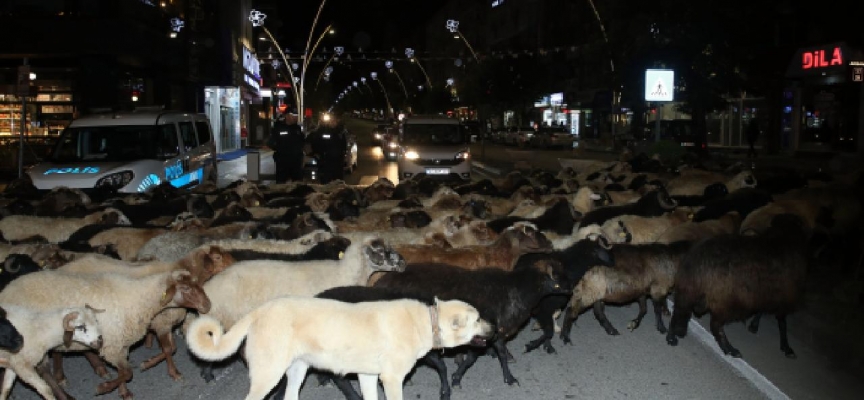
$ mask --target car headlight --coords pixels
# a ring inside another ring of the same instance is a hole
[[[466,160],[470,158],[470,152],[468,151],[461,151],[455,155],[454,159],[457,159]]]
[[[407,151],[404,155],[405,158],[409,160],[414,160],[419,158],[419,154],[415,151],[411,150],[413,151]]]
[[[127,185],[134,177],[134,173],[131,171],[122,171],[115,173],[109,174],[98,180],[95,186],[97,188],[106,187],[114,189],[118,189],[123,187]]]
[[[394,149],[399,147],[399,145],[397,143],[393,142],[389,142],[388,145],[389,148]]]

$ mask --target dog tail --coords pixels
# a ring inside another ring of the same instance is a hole
[[[214,318],[206,315],[201,315],[191,324],[187,333],[187,344],[192,353],[204,361],[219,361],[227,358],[236,353],[244,340],[254,319],[249,315],[241,319],[227,332],[223,332],[223,328],[220,322]]]

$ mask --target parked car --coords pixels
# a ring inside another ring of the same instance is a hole
[[[559,147],[572,148],[575,136],[570,133],[569,129],[565,126],[555,126],[551,127],[540,127],[529,140],[530,147],[546,148]]]
[[[346,174],[351,174],[357,168],[358,158],[358,148],[355,135],[347,134],[347,144],[346,148],[344,169]],[[313,181],[318,180],[318,173],[320,161],[316,156],[307,153],[304,158],[304,176],[306,180]]]
[[[216,182],[217,176],[216,149],[207,115],[176,111],[150,110],[94,114],[74,120],[62,133],[50,156],[44,161],[30,168],[27,173],[34,185],[41,190],[48,190],[60,186],[88,190],[97,189],[128,193],[144,192],[164,182],[168,182],[175,187],[191,187],[206,181]]]

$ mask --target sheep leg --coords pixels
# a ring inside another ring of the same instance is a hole
[[[36,366],[36,370],[44,381],[49,385],[57,400],[75,400],[72,396],[68,395],[60,386],[54,378],[48,360],[48,355],[46,354],[41,362]]]
[[[104,358],[110,363],[116,367],[118,374],[117,378],[100,383],[97,387],[97,394],[100,395],[108,393],[116,389],[124,400],[131,399],[133,395],[126,386],[126,382],[131,380],[133,373],[128,361],[128,348],[123,348],[107,349],[103,347],[101,351]]]
[[[781,350],[783,351],[787,358],[795,359],[797,357],[794,351],[790,346],[788,342],[787,329],[787,323],[785,314],[779,314],[775,317],[777,318],[780,335],[781,345]]]
[[[173,335],[171,332],[167,332],[158,336],[157,339],[159,342],[161,349],[161,353],[143,362],[140,366],[141,371],[146,370],[158,364],[162,361],[165,360],[167,364],[169,376],[176,381],[181,381],[183,378],[176,366],[173,359],[173,355],[176,351],[176,345],[174,341]]]
[[[440,384],[440,400],[449,400],[451,396],[451,389],[447,377],[447,367],[439,352],[430,351],[423,357],[423,361],[435,369],[439,376]],[[349,400],[355,400],[351,398],[346,393],[346,397],[349,397]],[[358,397],[356,400],[361,400]]]
[[[565,315],[564,320],[562,324],[562,329],[560,335],[560,339],[566,344],[573,344],[570,338],[570,334],[573,326],[574,325],[580,311],[582,311],[571,306],[565,310]]]
[[[144,345],[147,349],[152,348],[155,335],[151,332],[148,332],[145,337]]]
[[[525,353],[532,351],[542,345],[549,355],[557,352],[551,344],[551,340],[554,336],[554,315],[555,311],[553,307],[544,306],[542,300],[541,303],[538,307],[535,317],[543,330],[543,334],[539,338],[529,342],[526,346]]]
[[[606,330],[607,334],[612,335],[620,335],[616,328],[614,328],[608,320],[605,314],[605,303],[602,301],[596,301],[593,306],[593,311],[595,316],[598,320],[602,327]]]
[[[674,309],[671,321],[670,322],[670,328],[666,336],[666,340],[669,345],[674,346],[678,345],[678,338],[683,338],[687,332],[687,325],[693,313],[692,306],[688,304],[680,297],[676,296]]]
[[[721,350],[726,354],[739,359],[741,355],[740,351],[734,348],[729,341],[724,329],[725,321],[724,319],[716,315],[711,315],[710,329]]]
[[[54,381],[61,387],[65,387],[67,383],[63,367],[63,358],[62,353],[56,351],[52,352],[53,376]]]
[[[663,311],[665,307],[665,303],[662,298],[658,300],[653,300],[653,303],[656,320],[656,327],[658,331],[662,334],[668,333],[663,320]]]
[[[501,366],[504,378],[504,382],[510,385],[516,384],[519,385],[518,381],[512,374],[509,368],[508,357],[510,354],[506,346],[506,342],[504,338],[500,337],[493,342],[494,348],[498,354],[499,362]]]
[[[452,381],[451,386],[454,388],[461,388],[461,380],[468,368],[470,368],[476,361],[479,357],[479,352],[473,349],[469,349],[462,362],[458,364],[458,367],[451,377]]]
[[[351,384],[348,379],[343,376],[333,375],[332,379],[337,388],[341,391],[346,398],[346,400],[364,400],[357,392]],[[279,397],[276,395],[274,395],[273,399],[281,399],[284,397]]]
[[[748,330],[752,333],[755,334],[757,333],[759,329],[760,321],[762,314],[760,313],[756,313],[751,320],[748,326]]]
[[[638,302],[639,307],[639,311],[636,318],[629,323],[627,327],[630,331],[634,331],[636,329],[640,326],[642,320],[647,312],[647,297],[648,296],[644,295],[639,297]]]
[[[87,351],[83,353],[83,354],[91,366],[91,367],[98,376],[104,379],[110,378],[110,375],[105,364],[96,352],[92,351]]]

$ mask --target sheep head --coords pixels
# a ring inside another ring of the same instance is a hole
[[[491,206],[484,200],[475,198],[471,198],[462,205],[462,212],[473,216],[480,219],[485,219],[492,213]]]
[[[0,307],[0,348],[6,349],[13,353],[17,353],[23,345],[23,338],[18,331],[6,317],[6,311]]]
[[[99,215],[98,220],[100,224],[114,225],[118,225],[131,226],[132,224],[128,217],[119,210],[112,208],[107,208]]]
[[[202,283],[207,281],[214,275],[223,271],[236,262],[230,253],[217,246],[209,246],[194,250],[188,255],[180,261],[180,266],[190,271],[192,278],[197,281]]]
[[[534,224],[527,222],[518,222],[508,228],[499,236],[499,240],[505,240],[509,242],[511,249],[516,250],[518,254],[548,251],[552,249],[552,244],[545,235],[540,232]]]
[[[63,327],[64,331],[63,342],[64,346],[69,347],[74,341],[95,349],[99,349],[103,346],[103,341],[99,325],[96,314],[104,312],[105,310],[96,309],[86,304],[83,308],[79,307],[64,309]]]
[[[41,270],[40,266],[28,255],[24,254],[9,254],[3,262],[3,267],[0,271],[0,273],[4,273],[3,278],[12,280],[8,275],[18,276],[33,272],[36,272]]]
[[[194,309],[203,314],[209,312],[211,305],[210,299],[209,299],[201,286],[201,282],[199,282],[192,277],[190,272],[185,270],[177,270],[172,272],[167,281],[166,289],[161,298],[161,307],[165,308],[172,304],[181,307]]]
[[[536,260],[531,267],[543,275],[542,288],[542,292],[550,294],[568,294],[573,291],[574,282],[567,277],[565,268],[561,262],[551,258]]]
[[[676,200],[673,199],[665,189],[660,189],[656,191],[655,190],[654,194],[658,203],[660,207],[666,210],[671,210],[677,207],[678,204]]]
[[[373,271],[389,271],[403,272],[407,264],[402,256],[380,238],[373,238],[368,240],[363,246],[363,254],[365,261]]]
[[[477,243],[490,243],[496,240],[500,236],[495,231],[489,228],[485,221],[473,221],[464,229],[467,229],[468,233],[476,239]]]

